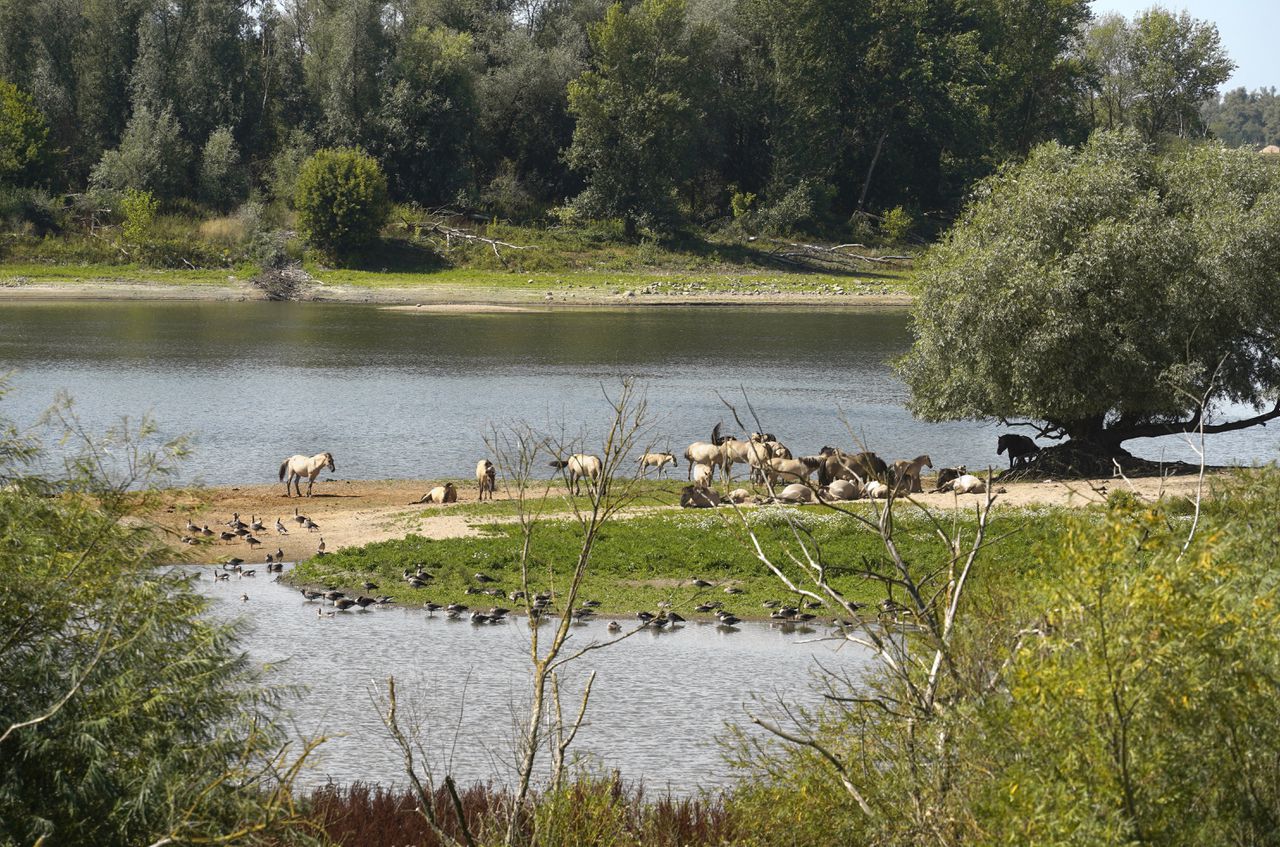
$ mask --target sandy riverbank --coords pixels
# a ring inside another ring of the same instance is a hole
[[[498,287],[443,283],[426,285],[374,287],[319,284],[308,286],[300,299],[306,301],[401,306],[439,311],[472,312],[523,310],[531,308],[649,306],[835,306],[859,308],[904,308],[915,301],[909,293],[854,292],[837,294],[802,291],[772,291],[765,289],[740,292],[718,291],[645,294],[629,289],[623,292],[589,286],[542,284],[531,287]],[[267,300],[266,294],[246,281],[231,276],[225,284],[195,283],[171,284],[123,279],[82,279],[59,281],[32,279],[7,280],[0,284],[0,301],[208,301],[225,302]]]
[[[249,562],[263,562],[267,553],[282,549],[288,562],[313,556],[322,537],[328,551],[416,534],[433,539],[476,535],[480,525],[511,520],[509,508],[503,509],[501,491],[490,515],[476,500],[474,485],[459,488],[459,505],[408,505],[418,500],[434,483],[426,481],[323,481],[317,481],[313,498],[285,498],[280,485],[264,485],[173,490],[165,494],[162,510],[151,518],[193,562],[214,563],[236,556]],[[1197,485],[1194,475],[1164,479],[1145,478],[1129,481],[1112,479],[1008,483],[997,501],[998,507],[1058,506],[1075,507],[1101,502],[1110,491],[1125,488],[1150,501],[1162,496],[1181,497],[1193,496]],[[189,547],[176,543],[187,532],[186,520],[219,533],[235,511],[248,524],[255,515],[266,525],[265,531],[254,534],[264,543],[255,549],[240,540]],[[934,509],[948,509],[960,504],[971,508],[982,499],[972,495],[957,498],[950,494],[924,494],[914,499]],[[321,529],[308,532],[293,521],[295,508],[318,524]],[[278,516],[286,526],[288,535],[278,535],[274,527]],[[684,482],[671,481],[673,492]]]

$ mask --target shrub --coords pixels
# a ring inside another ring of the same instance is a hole
[[[247,187],[238,149],[230,129],[222,126],[211,134],[202,153],[200,171],[200,192],[202,201],[217,210],[224,211],[230,208],[243,197]]]
[[[90,181],[93,188],[148,191],[164,201],[180,195],[186,184],[190,153],[186,143],[182,140],[180,127],[171,110],[166,109],[158,114],[140,105],[129,122],[118,148],[105,153],[93,170]]]
[[[763,207],[758,214],[759,228],[764,232],[780,235],[817,227],[829,208],[834,192],[830,186],[807,179],[801,179],[778,199]]]
[[[125,241],[134,244],[141,244],[149,239],[159,205],[159,201],[150,192],[132,189],[124,193],[120,201],[120,206],[124,219],[122,226],[122,234]]]
[[[293,209],[298,176],[303,166],[316,147],[310,135],[300,130],[295,130],[290,133],[287,143],[272,158],[267,182],[272,197]]]
[[[912,216],[900,205],[884,212],[880,221],[880,234],[883,240],[888,243],[900,243],[908,236],[914,224]]]
[[[295,197],[300,232],[309,245],[331,258],[339,259],[375,242],[390,210],[386,179],[376,161],[362,151],[347,148],[321,150],[308,159],[299,173]]]
[[[45,119],[30,96],[5,80],[0,79],[0,183],[28,184],[41,177],[44,167],[46,153],[45,144],[49,130]]]

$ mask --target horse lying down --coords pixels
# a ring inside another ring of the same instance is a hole
[[[451,481],[442,486],[437,486],[433,488],[419,500],[411,503],[408,505],[416,505],[428,503],[453,503],[457,501],[457,490],[455,485]]]

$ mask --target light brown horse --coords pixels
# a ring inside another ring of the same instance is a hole
[[[309,457],[299,454],[284,460],[279,468],[279,480],[286,481],[286,472],[289,478],[286,482],[286,496],[290,496],[290,484],[292,483],[297,492],[298,496],[302,496],[300,488],[300,479],[305,475],[309,481],[307,495],[310,498],[315,480],[321,471],[326,468],[332,472],[337,470],[331,453],[325,452]]]

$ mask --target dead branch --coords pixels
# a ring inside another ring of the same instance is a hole
[[[767,254],[772,258],[787,264],[803,266],[816,264],[832,266],[848,270],[855,270],[865,264],[882,265],[894,265],[899,263],[912,261],[913,257],[905,255],[874,256],[850,251],[864,247],[859,244],[844,244],[829,246],[773,239],[773,243],[777,246]]]

